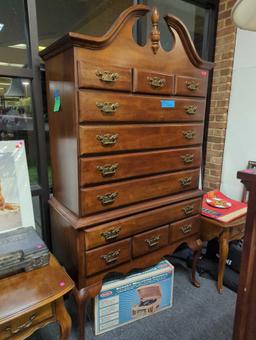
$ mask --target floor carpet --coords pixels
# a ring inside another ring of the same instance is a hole
[[[176,263],[172,262],[175,266],[174,287],[174,303],[172,308],[161,312],[108,332],[102,335],[94,336],[92,323],[87,322],[86,329],[86,340],[180,340],[231,340],[236,297],[237,294],[225,287],[223,295],[218,294],[215,281],[205,278],[200,277],[201,287],[198,289],[192,286],[189,281],[189,277],[190,271],[183,262],[175,260]],[[55,340],[59,339],[59,330],[57,324],[51,324],[36,332],[33,336],[29,337],[30,340]],[[78,339],[77,326],[75,317],[74,306],[72,299],[66,301],[67,308],[73,319],[73,325],[70,340],[74,340]]]

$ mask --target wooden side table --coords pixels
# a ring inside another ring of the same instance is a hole
[[[223,281],[225,266],[228,254],[229,248],[229,242],[235,240],[240,240],[244,235],[246,216],[244,216],[228,223],[224,223],[216,220],[201,216],[201,241],[208,241],[213,239],[217,237],[219,241],[219,253],[220,257],[219,260],[218,279],[217,286],[219,293],[223,293]]]
[[[38,329],[52,322],[58,322],[60,326],[60,340],[68,339],[71,328],[71,319],[64,306],[63,296],[71,290],[74,286],[73,282],[54,257],[51,254],[50,262],[48,266],[29,272],[23,272],[0,280],[0,339],[4,340],[8,339],[17,340],[25,339]]]

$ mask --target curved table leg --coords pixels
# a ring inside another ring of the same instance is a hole
[[[70,316],[67,311],[65,307],[63,297],[61,297],[55,302],[56,314],[56,320],[59,324],[60,328],[60,340],[67,340],[70,334],[71,330],[71,320]]]
[[[200,287],[200,283],[197,281],[196,276],[196,267],[199,256],[200,256],[203,244],[201,240],[199,239],[192,241],[187,244],[189,248],[193,251],[192,272],[192,276],[191,281],[194,286],[198,288]]]
[[[223,280],[226,262],[228,254],[229,248],[229,244],[228,240],[226,236],[227,236],[225,231],[220,235],[219,240],[219,251],[220,255],[219,260],[218,277],[217,288],[219,292],[219,293],[223,293]]]

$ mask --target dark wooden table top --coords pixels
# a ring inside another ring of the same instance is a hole
[[[51,254],[49,265],[29,272],[24,272],[4,278],[0,280],[0,325],[22,315],[52,302],[69,292],[74,286],[73,282],[65,271],[53,256]]]

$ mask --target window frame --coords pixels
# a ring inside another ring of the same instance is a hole
[[[38,53],[38,36],[37,23],[36,0],[20,0],[23,1],[25,15],[24,22],[25,26],[27,50],[28,56],[28,67],[23,69],[14,67],[0,65],[0,76],[7,77],[25,78],[30,80],[31,84],[31,95],[33,111],[33,122],[36,144],[37,160],[38,184],[34,185],[31,185],[31,192],[32,196],[39,196],[41,215],[42,237],[50,248],[51,242],[50,234],[49,211],[48,205],[49,195],[49,191],[47,167],[44,166],[47,164],[47,154],[45,133],[44,129],[43,110],[42,93],[40,75],[40,59]]]

